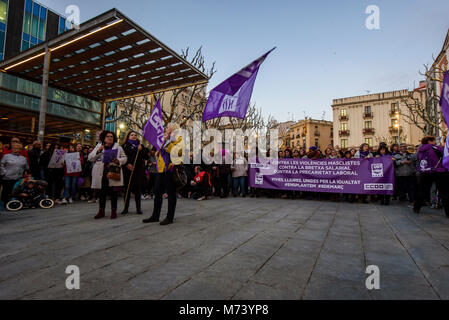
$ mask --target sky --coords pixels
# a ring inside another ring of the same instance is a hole
[[[201,46],[208,66],[215,62],[217,71],[208,86],[208,91],[272,48],[278,47],[265,61],[260,69],[253,93],[252,100],[267,118],[268,114],[280,121],[303,119],[305,116],[320,119],[332,120],[332,99],[403,89],[413,89],[423,77],[418,73],[423,70],[423,64],[432,64],[432,55],[436,57],[441,50],[449,27],[449,0],[418,1],[412,0],[324,0],[320,1],[290,0],[267,1],[261,0],[44,0],[38,1],[60,13],[64,13],[68,5],[78,5],[82,22],[115,7],[176,52],[189,47],[192,52]],[[379,7],[380,30],[367,30],[365,22],[369,15],[364,12],[371,4]]]

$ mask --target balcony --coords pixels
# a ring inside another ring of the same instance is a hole
[[[350,135],[350,131],[348,130],[341,130],[340,129],[339,134],[340,137],[344,136],[348,136]]]
[[[363,118],[366,119],[372,119],[373,117],[373,113],[369,112],[370,113],[364,113]]]
[[[390,113],[390,117],[393,117],[397,115],[398,112],[400,115],[400,110],[396,109],[394,110],[390,110],[389,115]]]
[[[347,115],[340,115],[339,118],[340,121],[347,121],[349,119]]]
[[[401,128],[397,128],[393,126],[390,126],[389,129],[390,134],[395,134],[397,135],[400,129],[401,134],[403,131],[402,126]]]
[[[364,128],[363,130],[363,134],[366,135],[373,135],[375,132],[374,128]]]

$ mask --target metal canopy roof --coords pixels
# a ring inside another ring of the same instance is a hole
[[[51,54],[49,81],[49,86],[69,91],[99,101],[110,101],[122,99],[127,97],[169,90],[181,86],[186,86],[208,82],[207,76],[117,10],[113,9],[82,24],[78,30],[74,29],[61,35],[54,39],[34,47],[0,63],[0,69],[13,74],[35,81],[42,81],[45,50],[47,44]]]

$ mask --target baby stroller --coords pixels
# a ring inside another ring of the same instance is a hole
[[[5,205],[8,211],[18,211],[24,208],[28,208],[39,207],[43,209],[51,209],[54,205],[54,201],[46,196],[45,191],[48,184],[46,181],[30,181],[25,183],[24,187],[19,187],[18,186],[19,190],[14,190],[15,197]],[[25,194],[28,196],[23,196]]]

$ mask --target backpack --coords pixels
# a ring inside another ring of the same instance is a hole
[[[432,147],[432,149],[438,158],[438,162],[435,162],[435,158],[430,156],[430,151],[425,153],[419,153],[417,166],[417,170],[422,173],[431,173],[435,172],[436,169],[442,160],[443,156],[443,154],[436,147]]]

